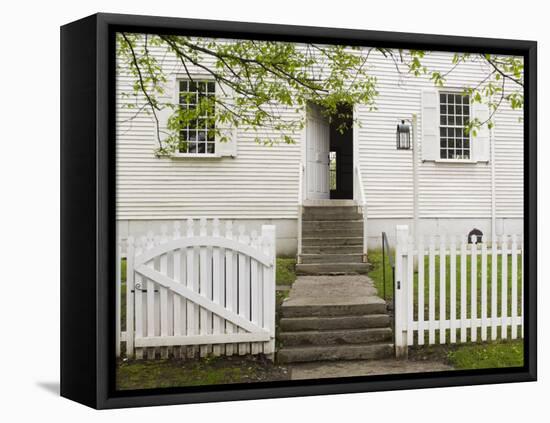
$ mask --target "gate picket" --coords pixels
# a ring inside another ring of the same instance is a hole
[[[161,236],[155,237],[151,230],[141,244],[134,243],[133,239],[128,239],[127,280],[127,333],[119,333],[120,342],[126,342],[127,355],[143,359],[144,351],[148,359],[156,358],[158,352],[161,358],[172,356],[177,358],[203,356],[212,353],[217,356],[235,354],[266,354],[273,360],[275,320],[275,260],[274,227],[262,225],[262,237],[254,230],[249,237],[242,226],[237,239],[233,238],[231,222],[227,222],[224,236],[220,235],[220,223],[217,219],[213,221],[210,236],[206,219],[200,219],[199,236],[195,235],[193,219],[187,219],[186,236],[182,238],[179,229],[179,223],[175,221],[173,234],[168,238],[166,226],[161,227]]]

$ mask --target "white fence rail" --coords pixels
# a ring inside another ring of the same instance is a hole
[[[395,267],[395,336],[396,356],[401,357],[407,356],[407,346],[441,343],[472,342],[523,337],[523,242],[514,235],[503,235],[489,245],[484,239],[479,242],[476,235],[468,242],[467,237],[446,236],[430,237],[426,244],[421,236],[416,244],[409,234],[407,226],[397,226],[397,237]]]
[[[181,358],[212,355],[253,354],[266,354],[272,358],[274,352],[275,326],[275,226],[263,225],[260,234],[254,231],[247,235],[243,226],[239,226],[238,235],[234,234],[231,222],[226,222],[223,232],[218,219],[208,222],[204,218],[198,222],[188,219],[185,234],[181,235],[179,222],[175,222],[173,233],[169,236],[165,226],[159,237],[151,233],[137,240],[128,238],[126,256],[126,327],[117,340],[117,354],[121,351],[121,342],[125,343],[126,356],[151,359],[159,355],[164,359],[170,355]],[[122,282],[117,278],[117,292],[121,292]]]

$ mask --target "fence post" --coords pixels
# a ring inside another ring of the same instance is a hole
[[[407,280],[408,258],[407,254],[409,229],[407,225],[396,225],[396,241],[395,280],[395,290],[394,294],[395,302],[395,348],[396,358],[405,359],[408,357],[407,334],[408,301],[407,297],[409,280]]]
[[[135,256],[134,247],[134,237],[128,237],[127,244],[127,254],[126,297],[126,355],[129,359],[134,357],[134,297],[133,299],[134,291],[134,254]]]
[[[262,225],[261,230],[264,246],[264,250],[272,259],[272,267],[264,267],[264,289],[263,293],[264,297],[263,301],[264,319],[264,328],[269,331],[270,337],[270,341],[264,344],[264,353],[269,359],[274,360],[275,344],[275,305],[276,291],[275,287],[276,275],[276,248],[275,225]]]
[[[121,254],[121,242],[120,238],[117,243],[116,262],[116,275],[115,280],[116,286],[115,290],[116,294],[115,307],[115,316],[116,320],[115,327],[116,343],[115,347],[116,357],[120,357],[121,351]]]

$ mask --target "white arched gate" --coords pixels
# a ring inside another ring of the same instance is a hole
[[[165,228],[160,236],[155,237],[152,233],[137,240],[129,238],[127,245],[126,330],[121,339],[126,342],[126,353],[128,357],[153,358],[159,353],[161,357],[192,357],[199,355],[265,354],[272,357],[274,352],[275,326],[275,226],[262,225],[260,235],[256,231],[246,234],[243,226],[239,226],[239,235],[234,235],[231,221],[225,223],[222,233],[218,219],[208,222],[204,219],[200,219],[198,235],[195,221],[188,219],[184,236],[180,232],[179,222],[175,222],[173,234],[169,237]]]

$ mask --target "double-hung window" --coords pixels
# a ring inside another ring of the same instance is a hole
[[[446,159],[467,160],[471,159],[471,147],[470,138],[465,129],[470,119],[470,100],[469,96],[454,92],[440,92],[440,159]]]
[[[180,134],[179,153],[186,154],[215,154],[215,132],[216,126],[214,114],[212,109],[205,110],[181,130]],[[215,96],[215,82],[207,80],[179,80],[179,106],[188,110],[196,110],[203,99]]]

